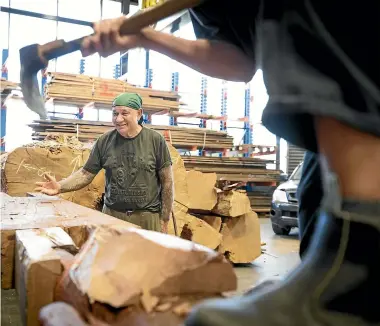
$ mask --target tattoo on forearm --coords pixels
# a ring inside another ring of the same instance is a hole
[[[67,178],[60,181],[59,183],[61,186],[60,193],[70,192],[73,191],[81,189],[90,184],[95,177],[96,175],[89,172],[81,168],[73,174],[71,175]]]
[[[162,218],[164,221],[168,221],[170,218],[173,204],[174,200],[174,186],[172,168],[171,166],[164,168],[159,171],[159,176],[162,188],[161,198],[162,200],[162,210],[161,214]]]

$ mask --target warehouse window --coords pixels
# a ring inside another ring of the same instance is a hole
[[[105,0],[103,0],[102,16],[102,20],[103,19],[115,18],[121,16],[121,11],[122,11],[121,7],[121,3],[117,1]]]
[[[69,23],[58,22],[58,28],[57,35],[58,39],[64,39],[65,41],[69,41],[92,33],[92,29],[90,27],[71,24]],[[56,72],[63,72],[79,74],[80,70],[80,61],[82,58],[80,51],[76,51],[76,52],[57,58],[57,63]],[[88,75],[99,76],[99,57],[98,53],[93,55],[85,58],[85,74]]]
[[[56,37],[56,22],[38,18],[22,16],[14,14],[10,14],[10,25],[9,58],[7,64],[9,76],[9,80],[16,82],[20,81],[20,71],[19,50],[23,47],[35,43],[43,44],[55,39]],[[49,69],[55,64],[51,60],[49,63]]]
[[[11,0],[10,3],[11,8],[17,9],[34,12],[43,14],[48,15],[56,15],[57,13],[57,0],[40,0],[36,1],[26,0]]]
[[[100,20],[101,16],[101,9],[100,0],[58,0],[58,16],[74,19],[82,20],[86,21],[93,22]]]
[[[1,30],[0,37],[0,57],[2,54],[2,50],[4,49],[8,49],[8,31],[9,14],[2,12],[0,12],[0,32]]]

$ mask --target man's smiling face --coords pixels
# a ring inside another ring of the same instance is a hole
[[[115,106],[112,110],[112,121],[117,130],[121,135],[125,136],[131,131],[135,131],[138,127],[138,121],[142,115],[142,110],[140,109],[138,110],[126,107],[127,106]]]

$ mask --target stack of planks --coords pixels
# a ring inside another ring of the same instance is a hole
[[[49,82],[45,86],[45,100],[53,99],[56,104],[63,103],[83,106],[90,103],[94,103],[95,105],[111,107],[113,99],[120,94],[124,92],[138,93],[143,98],[143,108],[146,112],[155,113],[165,111],[178,111],[180,105],[179,96],[177,92],[155,90],[147,88],[136,87],[130,84],[120,80],[100,78],[74,74],[54,72],[49,72]]]
[[[0,83],[0,89],[1,101],[2,105],[4,100],[5,102],[5,100],[12,91],[13,90],[15,90],[19,88],[19,84],[14,82],[9,81],[3,78],[1,78]]]
[[[235,182],[277,182],[280,177],[280,171],[268,169],[266,167],[268,161],[255,158],[229,157],[218,157],[208,156],[204,157],[198,156],[184,156],[184,161],[185,165],[188,170],[194,170],[207,173],[212,172],[217,173],[218,180],[223,181],[223,180]]]
[[[223,188],[222,184],[238,182],[247,183],[247,194],[253,210],[258,213],[268,213],[270,210],[273,191],[277,183],[280,179],[280,171],[268,169],[266,166],[270,161],[254,158],[228,157],[210,157],[188,156],[184,156],[183,159],[187,170],[193,170],[206,173],[215,172],[217,176],[218,187]]]
[[[0,91],[2,92],[8,90],[13,90],[18,88],[19,86],[19,84],[15,82],[9,81],[3,78],[1,78],[0,81]]]
[[[162,126],[145,124],[144,126],[155,130],[161,133],[171,144],[177,148],[189,149],[190,150],[200,148],[208,150],[219,150],[230,149],[233,145],[233,138],[224,132],[204,129],[184,128],[173,126]],[[102,134],[113,129],[112,123],[70,119],[54,119],[50,120],[35,120],[29,126],[33,129],[32,140],[44,140],[47,135],[56,135],[75,136],[82,142],[94,141]]]

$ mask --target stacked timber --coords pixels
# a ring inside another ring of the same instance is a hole
[[[0,83],[0,90],[1,104],[3,104],[3,103],[8,96],[14,90],[19,89],[19,84],[11,81],[9,81],[3,78],[1,78]]]
[[[183,158],[187,170],[194,170],[206,173],[215,172],[217,175],[217,180],[220,181],[245,182],[277,182],[280,178],[280,171],[268,169],[266,167],[268,161],[256,158],[228,157],[200,156],[184,156]]]
[[[258,213],[269,213],[271,205],[272,195],[278,181],[279,183],[281,171],[275,170],[267,169],[267,165],[270,161],[257,158],[225,157],[216,157],[184,156],[183,158],[187,171],[197,171],[205,173],[216,172],[217,178],[216,186],[222,189],[227,185],[233,183],[247,184],[247,195],[250,201],[250,204],[253,210]]]
[[[161,133],[175,148],[193,149],[202,148],[206,150],[221,150],[230,149],[233,145],[233,138],[224,132],[204,129],[188,128],[183,128],[175,126],[162,126],[145,124],[144,126],[155,130]],[[82,142],[87,142],[94,141],[104,133],[114,129],[113,123],[68,119],[54,119],[50,120],[35,120],[29,126],[33,129],[32,140],[44,140],[46,136],[53,135],[76,136]]]
[[[146,112],[155,113],[163,111],[178,111],[180,104],[179,99],[180,97],[177,92],[155,90],[147,88],[136,87],[124,81],[112,79],[107,79],[82,75],[54,72],[49,72],[49,82],[45,86],[45,100],[53,99],[56,104],[60,103],[78,105],[83,106],[90,103],[101,106],[111,106],[114,98],[124,92],[138,93],[143,98],[143,108]]]
[[[0,92],[2,93],[7,90],[14,90],[18,88],[19,86],[19,84],[15,82],[9,81],[3,78],[1,78],[0,81]]]

